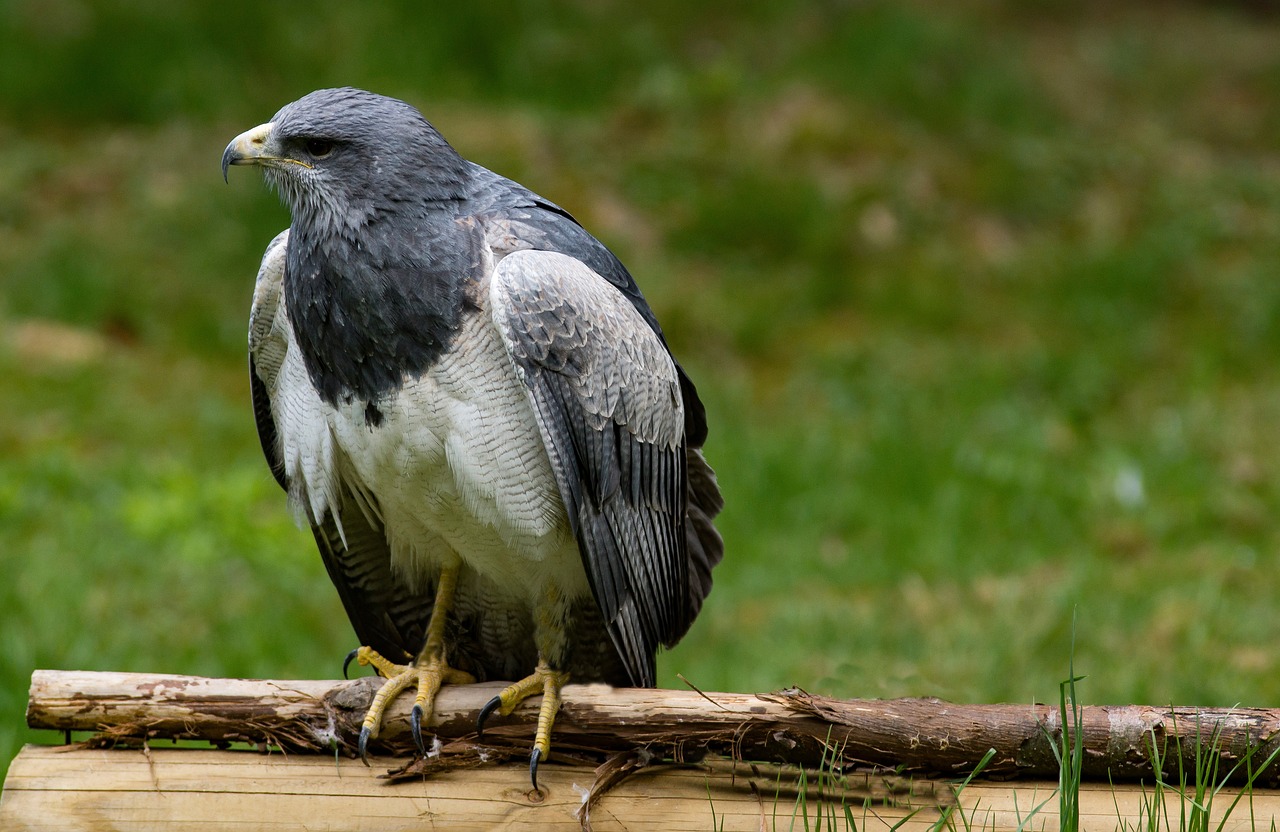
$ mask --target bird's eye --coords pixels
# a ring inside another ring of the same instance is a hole
[[[335,146],[333,142],[322,139],[308,139],[305,144],[305,148],[310,156],[317,159],[329,156],[332,152]]]

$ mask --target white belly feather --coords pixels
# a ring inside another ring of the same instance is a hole
[[[339,480],[370,499],[386,530],[395,573],[415,588],[436,575],[446,563],[461,561],[467,568],[460,577],[460,604],[487,606],[500,599],[483,597],[497,592],[518,598],[530,609],[543,598],[549,583],[567,598],[586,597],[590,589],[527,394],[486,311],[468,315],[453,347],[433,368],[375,404],[384,416],[377,428],[367,424],[364,401],[332,406],[320,400],[308,377],[289,329],[281,292],[271,332],[284,354],[265,380],[272,391],[294,513],[313,522],[338,506]]]
[[[393,554],[393,567],[410,578],[433,574],[455,557],[489,581],[529,590],[531,603],[548,580],[572,597],[590,592],[581,561],[525,389],[516,376],[499,336],[483,311],[467,318],[455,346],[432,368],[377,405],[385,417],[376,429],[367,424],[363,402],[340,406],[332,415],[333,433],[362,486],[377,498]]]

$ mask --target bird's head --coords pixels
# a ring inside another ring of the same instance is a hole
[[[410,210],[425,204],[461,198],[467,173],[467,164],[416,109],[403,101],[351,88],[317,90],[283,107],[269,122],[242,133],[230,142],[221,158],[224,179],[231,165],[257,165],[291,210],[295,224],[313,222],[334,227],[359,227],[377,212]]]

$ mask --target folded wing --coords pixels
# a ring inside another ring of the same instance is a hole
[[[490,312],[530,397],[591,585],[614,645],[627,666],[633,685],[652,686],[656,646],[673,644],[686,631],[704,592],[692,592],[687,525],[689,472],[680,374],[660,337],[618,289],[574,257],[554,252],[526,250],[507,255],[494,269],[489,288]],[[713,561],[705,566],[707,581]]]

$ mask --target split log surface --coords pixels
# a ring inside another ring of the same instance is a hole
[[[991,748],[996,750],[984,773],[1006,777],[1057,778],[1058,765],[1052,746],[1061,740],[1062,718],[1058,708],[1045,705],[961,705],[935,699],[839,700],[796,691],[759,695],[567,685],[552,741],[556,759],[597,763],[617,753],[641,747],[657,757],[693,761],[710,752],[737,759],[831,767],[879,766],[925,775],[962,776],[972,771]],[[351,751],[378,679],[367,677],[351,681],[285,681],[214,679],[187,676],[41,670],[33,674],[27,717],[31,728],[95,732],[113,741],[162,738],[252,742],[294,751]],[[1176,777],[1179,764],[1194,772],[1195,754],[1217,743],[1221,774],[1245,760],[1255,771],[1280,744],[1280,709],[1212,709],[1135,706],[1084,706],[1082,710],[1085,779],[1118,781],[1152,775],[1151,749],[1162,758],[1165,777]],[[477,760],[528,755],[539,702],[536,697],[505,719],[494,717],[479,743],[474,730],[477,711],[502,687],[497,683],[443,688],[430,727],[443,743],[445,752],[409,774],[473,763]],[[408,736],[409,696],[394,702],[380,736],[383,750],[403,754],[413,747]],[[1275,784],[1274,765],[1257,784]]]
[[[378,832],[394,830],[544,830],[574,832],[586,828],[579,813],[594,774],[590,767],[548,766],[540,776],[540,792],[529,791],[525,764],[444,773],[389,786],[357,761],[309,755],[184,749],[112,750],[27,746],[12,763],[0,801],[0,827],[8,832],[74,832],[109,829],[119,832],[203,832],[219,828],[254,832]],[[953,783],[866,774],[842,778],[843,784],[807,779],[803,806],[798,798],[800,783],[796,769],[723,763],[652,767],[617,785],[592,807],[588,821],[593,831],[633,830],[753,832],[794,828],[847,829],[846,808],[861,832],[927,832],[947,814],[951,829],[1042,832],[1060,829],[1054,782],[973,783],[957,793]],[[1156,828],[1177,828],[1191,798],[1167,790],[1159,801],[1148,787],[1084,783],[1080,792],[1080,830],[1087,831],[1146,828],[1154,806],[1160,814]],[[1280,792],[1259,790],[1227,812],[1234,795],[1228,788],[1215,796],[1207,828],[1236,832],[1272,828],[1280,819]]]

